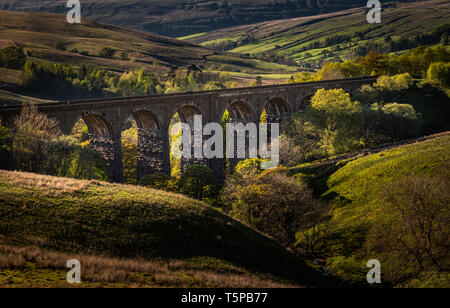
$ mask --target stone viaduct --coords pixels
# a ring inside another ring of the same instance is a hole
[[[376,81],[376,77],[357,78],[303,83],[210,91],[136,97],[110,98],[42,104],[37,105],[40,112],[58,120],[64,133],[70,134],[76,122],[83,118],[89,129],[91,146],[103,156],[107,163],[112,181],[117,182],[123,182],[121,139],[121,133],[127,120],[133,115],[138,127],[138,179],[144,175],[160,172],[170,174],[170,155],[169,128],[172,118],[177,112],[180,116],[181,121],[192,125],[194,115],[202,115],[205,123],[215,122],[220,123],[226,110],[230,112],[230,121],[237,123],[244,123],[253,122],[258,124],[262,113],[266,110],[268,123],[277,123],[281,122],[296,112],[305,110],[315,92],[322,88],[328,89],[341,88],[351,93],[365,84],[371,84]],[[7,122],[20,113],[20,106],[0,107],[0,117]],[[223,177],[223,159],[212,159],[206,163],[213,171],[219,180]],[[184,161],[185,166],[196,162]]]

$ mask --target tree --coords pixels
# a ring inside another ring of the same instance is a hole
[[[378,129],[379,133],[383,133],[388,135],[395,140],[400,140],[417,136],[420,129],[420,125],[419,118],[413,106],[406,104],[391,103],[384,105],[381,109],[383,118],[382,119],[382,125]]]
[[[430,66],[427,72],[427,79],[430,80],[439,82],[443,87],[449,88],[450,86],[450,63],[440,62],[435,62],[430,65]]]
[[[0,120],[0,169],[7,169],[11,167],[10,163],[11,153],[11,137],[8,128],[2,125],[2,123]]]
[[[450,195],[448,188],[449,183],[447,175],[444,170],[441,175],[436,177],[418,176],[410,176],[387,186],[384,200],[391,210],[390,215],[393,220],[382,225],[375,225],[369,235],[368,250],[373,251],[385,259],[383,263],[387,265],[386,272],[397,277],[389,277],[395,281],[401,281],[406,277],[417,276],[421,273],[434,271],[441,273],[448,271],[450,265],[448,257],[450,252],[450,208],[448,202]]]
[[[70,167],[66,176],[78,179],[83,179],[105,181],[109,181],[109,175],[107,166],[105,161],[99,154],[92,150],[88,141],[76,146],[72,151],[71,159],[71,163]]]
[[[27,59],[27,57],[22,47],[10,46],[0,50],[0,66],[12,69],[21,70],[24,66]]]
[[[317,71],[316,78],[318,80],[328,80],[339,79],[343,79],[344,77],[343,73],[341,72],[340,63],[326,63],[318,73]]]
[[[231,216],[271,236],[285,246],[292,246],[295,242],[295,236],[298,231],[311,228],[312,226],[309,222],[314,217],[314,222],[317,223],[317,219],[323,214],[324,207],[322,203],[314,199],[312,193],[305,184],[287,175],[287,169],[281,168],[261,172],[251,173],[246,172],[244,176],[238,173],[228,180],[221,196],[222,201],[227,207]]]
[[[52,153],[51,143],[61,135],[61,131],[58,127],[58,121],[48,118],[45,114],[39,113],[36,106],[31,104],[25,104],[20,115],[14,119],[11,131],[12,145],[12,150],[13,156],[17,169],[30,172],[43,173],[46,161]]]
[[[330,155],[347,152],[353,150],[362,145],[360,137],[363,126],[363,109],[360,103],[352,101],[349,94],[342,89],[334,89],[330,90],[320,89],[316,93],[312,99],[311,106],[306,110],[305,118],[321,132],[321,145]]]
[[[125,184],[136,184],[137,178],[137,144],[129,141],[131,140],[123,138],[122,141],[122,161],[124,180]]]
[[[198,165],[192,165],[185,170],[180,179],[178,184],[179,192],[197,200],[204,200],[204,198],[209,198],[214,197],[214,195],[218,193],[218,186],[217,181],[212,171],[208,168],[204,166]]]

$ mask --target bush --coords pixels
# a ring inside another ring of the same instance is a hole
[[[218,186],[217,181],[212,171],[208,168],[204,166],[198,165],[192,165],[185,170],[180,179],[178,185],[179,192],[197,200],[203,200],[206,198],[214,198],[218,193]]]
[[[54,48],[55,48],[62,51],[66,51],[66,47],[64,42],[59,41],[54,44]]]
[[[114,54],[115,54],[115,50],[109,47],[104,47],[98,52],[98,56],[104,58],[113,58]]]

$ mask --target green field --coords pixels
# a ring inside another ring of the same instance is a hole
[[[320,255],[327,257],[327,263],[330,267],[335,260],[357,260],[361,267],[353,267],[343,269],[347,277],[353,277],[357,281],[365,282],[365,261],[381,256],[371,254],[365,247],[369,244],[368,235],[374,226],[388,224],[395,220],[397,214],[388,205],[384,196],[387,189],[395,185],[405,178],[412,176],[422,176],[448,179],[450,168],[448,160],[450,153],[450,133],[445,133],[425,141],[403,146],[363,157],[344,160],[337,163],[333,163],[316,166],[309,164],[302,165],[291,169],[291,173],[308,184],[314,191],[316,195],[327,201],[329,208],[328,218],[322,225],[323,232],[321,236],[325,243],[321,248]],[[298,241],[302,241],[300,234]]]
[[[252,280],[256,285],[277,286],[314,286],[327,285],[314,270],[310,269],[304,262],[264,235],[222,214],[211,207],[183,196],[135,186],[117,185],[94,181],[82,181],[23,173],[0,171],[0,268],[0,285],[8,285],[8,281],[13,281],[12,285],[32,284],[25,274],[30,271],[34,278],[43,272],[50,276],[51,285],[60,285],[63,266],[52,253],[58,256],[77,255],[88,260],[90,255],[94,258],[108,258],[113,267],[125,267],[129,276],[137,275],[144,277],[123,281],[128,283],[133,282],[145,286],[214,286],[214,282],[220,286],[252,286]],[[11,254],[21,256],[27,261],[12,266],[6,257]],[[117,282],[123,280],[105,279],[94,275],[90,283]],[[36,254],[49,258],[47,266]],[[130,264],[142,263],[143,268],[134,269]],[[121,265],[118,258],[123,258],[129,265]],[[32,256],[27,253],[30,249],[37,252]],[[38,279],[34,286],[39,285],[42,281]],[[8,267],[12,272],[4,272]],[[160,278],[164,274],[167,280]],[[154,270],[147,270],[145,266]],[[163,269],[155,270],[159,266]]]
[[[187,40],[206,46],[225,41],[235,41],[244,36],[252,37],[252,43],[246,42],[231,50],[231,52],[256,55],[264,53],[290,57],[297,60],[310,61],[321,59],[327,61],[339,59],[344,60],[354,56],[354,50],[359,47],[364,47],[368,44],[378,43],[383,44],[386,37],[390,36],[393,41],[403,38],[410,38],[417,35],[430,33],[441,26],[449,24],[450,2],[443,0],[431,0],[423,2],[416,2],[404,4],[399,4],[394,8],[389,6],[385,7],[382,13],[382,24],[367,24],[365,8],[357,8],[339,12],[307,17],[270,21],[239,27],[216,30]],[[340,43],[332,43],[325,47],[309,47],[316,42],[322,43],[328,38],[347,35],[351,37],[351,41]],[[358,37],[357,32],[363,34]]]

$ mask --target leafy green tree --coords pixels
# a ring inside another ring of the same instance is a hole
[[[82,144],[77,146],[76,146],[71,157],[71,163],[70,167],[66,176],[78,179],[84,179],[104,181],[110,181],[109,176],[108,169],[106,163],[99,154],[94,151],[90,148],[89,141]]]
[[[208,168],[204,166],[198,165],[192,165],[185,170],[180,179],[178,184],[179,192],[197,200],[203,200],[206,198],[210,198],[214,197],[218,195],[218,186],[217,181],[212,171]]]
[[[430,65],[430,66],[427,72],[427,79],[432,81],[436,81],[440,83],[443,87],[449,88],[450,86],[450,63],[440,62],[435,62]]]
[[[406,74],[399,74],[391,77],[389,76],[380,76],[374,86],[381,91],[399,91],[408,89],[413,83],[413,79],[409,73],[404,73]]]
[[[382,127],[379,128],[379,132],[386,134],[395,140],[400,140],[417,136],[420,130],[420,120],[413,106],[406,104],[391,103],[384,105],[381,109],[383,114],[383,118]]]
[[[12,69],[21,70],[24,66],[27,59],[27,57],[22,47],[10,46],[0,50],[0,66]]]
[[[341,89],[334,89],[330,90],[320,89],[316,93],[312,99],[311,105],[307,110],[305,115],[306,119],[312,123],[312,125],[319,129],[322,135],[321,140],[321,146],[325,149],[327,153],[332,154],[342,153],[353,150],[361,146],[362,141],[360,138],[363,125],[363,109],[360,103],[352,101],[349,94]]]
[[[344,77],[343,72],[342,74],[340,63],[326,63],[319,72],[318,71],[315,77],[316,80],[328,80],[339,79],[343,79]]]
[[[242,163],[241,170],[246,169],[243,176],[239,172],[228,180],[221,196],[222,201],[231,216],[271,236],[282,244],[288,246],[294,245],[297,231],[309,229],[315,225],[324,211],[324,207],[322,203],[314,199],[312,193],[305,184],[288,175],[287,169],[281,168],[252,173],[247,167],[256,170],[255,161]]]

